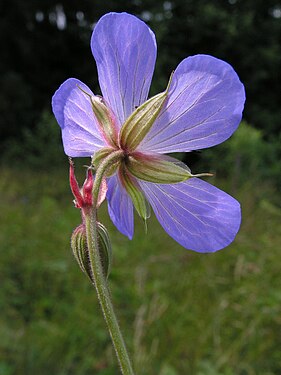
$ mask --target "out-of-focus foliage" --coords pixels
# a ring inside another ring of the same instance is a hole
[[[61,139],[61,134],[59,126],[58,126],[54,117],[50,112],[44,111],[34,129],[26,128],[22,129],[22,136],[20,140],[16,139],[12,139],[7,141],[4,148],[6,162],[10,161],[13,165],[18,167],[23,165],[28,165],[30,168],[39,170],[57,168],[65,164],[66,158],[64,154]]]
[[[261,130],[256,129],[243,121],[237,130],[230,139],[218,146],[202,151],[200,162],[198,167],[203,168],[211,168],[219,178],[223,177],[227,178],[233,190],[250,181],[256,183],[261,182],[271,184],[281,184],[280,167],[280,163],[277,157],[278,152],[280,152],[280,142],[271,143],[265,140]]]

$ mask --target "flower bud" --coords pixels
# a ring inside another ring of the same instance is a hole
[[[92,277],[90,264],[87,244],[84,224],[80,224],[73,232],[71,238],[71,247],[75,258],[78,263],[79,266],[84,273],[86,273],[93,283],[93,279]]]
[[[90,264],[89,253],[84,225],[81,224],[73,231],[71,239],[71,247],[75,258],[83,273],[87,274],[91,281],[94,282],[93,278]],[[98,237],[98,249],[99,253],[104,274],[107,279],[110,272],[112,256],[112,250],[110,241],[108,233],[105,227],[101,223],[97,223]]]

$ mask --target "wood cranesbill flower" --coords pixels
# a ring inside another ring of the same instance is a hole
[[[231,136],[240,123],[245,99],[244,88],[233,68],[225,62],[209,55],[197,55],[184,59],[175,70],[165,91],[147,100],[156,58],[156,43],[154,34],[145,23],[133,16],[125,13],[108,13],[100,19],[93,32],[91,42],[92,53],[96,61],[102,97],[96,95],[82,82],[73,78],[66,80],[55,93],[52,101],[53,111],[61,128],[65,153],[71,157],[80,157],[91,156],[96,167],[105,157],[118,150],[120,156],[114,163],[107,174],[107,198],[109,215],[120,232],[132,239],[134,226],[134,207],[142,218],[146,219],[149,215],[149,206],[151,206],[157,218],[167,233],[184,247],[200,252],[213,252],[226,246],[232,242],[239,228],[241,219],[240,205],[235,199],[208,183],[192,175],[189,169],[174,159],[164,154],[176,152],[186,152],[213,146],[222,142]]]

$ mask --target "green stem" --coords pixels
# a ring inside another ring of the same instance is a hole
[[[114,151],[105,158],[99,165],[96,171],[94,180],[93,191],[93,201],[94,199],[93,205],[95,208],[97,202],[101,183],[107,169],[121,158],[123,154],[123,150],[117,150],[115,151]]]
[[[100,165],[96,173],[93,190],[94,204],[94,209],[89,209],[84,211],[84,219],[91,269],[92,274],[99,301],[108,327],[113,344],[121,369],[123,375],[134,375],[133,371],[123,338],[114,312],[106,279],[103,271],[98,246],[97,219],[95,205],[96,204],[100,186],[105,171],[120,156],[121,152],[117,151],[107,157]]]

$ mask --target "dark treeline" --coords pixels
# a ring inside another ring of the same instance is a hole
[[[232,64],[246,86],[247,100],[245,119],[256,128],[262,129],[265,139],[275,141],[280,129],[281,107],[277,100],[280,88],[281,55],[280,51],[281,29],[281,9],[280,2],[276,0],[219,0],[215,1],[195,0],[181,0],[161,1],[157,0],[107,1],[42,0],[38,1],[1,0],[0,11],[1,15],[0,32],[1,55],[0,64],[0,84],[1,142],[16,138],[20,139],[23,129],[33,129],[44,111],[49,111],[51,96],[61,82],[69,77],[76,77],[84,81],[98,93],[98,88],[95,64],[90,52],[89,41],[93,25],[102,14],[111,11],[127,11],[139,16],[149,24],[156,34],[158,45],[158,57],[152,89],[152,94],[164,88],[171,72],[184,57],[199,53],[210,54],[223,59]]]

